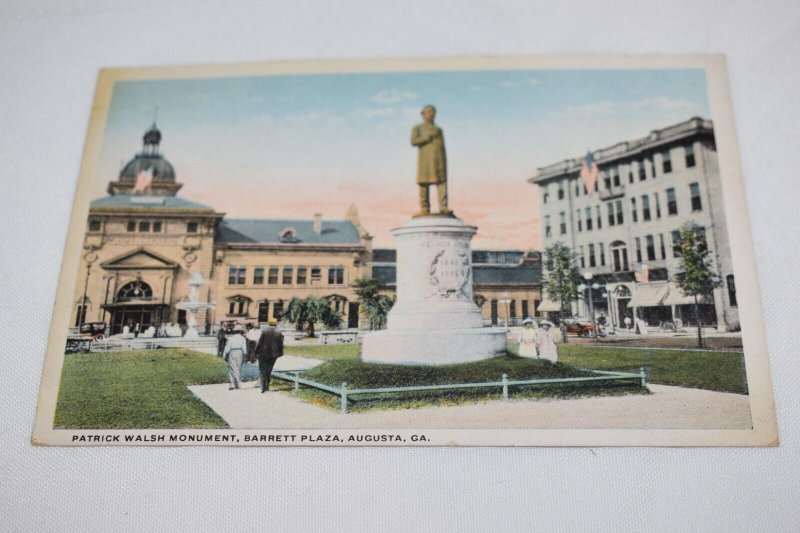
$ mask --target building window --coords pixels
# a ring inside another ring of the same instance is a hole
[[[340,266],[336,266],[328,268],[328,284],[339,285],[344,283],[344,267]]]
[[[632,165],[629,165],[629,171],[628,176],[629,184],[633,184],[635,180]]]
[[[261,323],[268,321],[269,313],[269,301],[263,300],[258,303],[257,321]]]
[[[592,217],[591,208],[586,206],[585,210],[586,222],[586,230],[590,232],[593,228],[593,221]]]
[[[246,267],[229,267],[228,284],[230,285],[244,285],[246,281]]]
[[[299,285],[303,285],[307,283],[307,268],[305,267],[298,267],[297,270],[297,284]]]
[[[597,226],[598,229],[602,229],[602,223],[601,208],[600,206],[596,206],[596,210]]]
[[[317,266],[315,266],[311,268],[311,275],[310,273],[312,283],[316,281],[317,282],[321,281],[322,276],[321,273],[321,268]]]
[[[677,215],[678,211],[675,190],[674,188],[670,188],[666,190],[668,215]]]
[[[636,202],[636,198],[631,198],[631,219],[634,223],[638,222],[638,215]]]
[[[567,229],[566,216],[565,212],[562,211],[560,214],[560,234],[566,234]]]
[[[260,285],[264,283],[264,270],[266,270],[262,267],[256,267],[254,270],[254,276],[253,283],[257,285]]]
[[[646,180],[645,158],[644,160],[639,161],[638,166],[638,170],[639,180],[642,181]]]
[[[689,185],[690,189],[691,203],[692,210],[693,212],[702,210],[702,203],[700,193],[700,189],[698,183],[690,183]]]
[[[550,215],[546,215],[545,218],[545,237],[549,239],[552,235],[551,234],[551,220]]]
[[[636,260],[639,264],[643,261],[641,244],[641,239],[638,237],[635,238],[635,244]]]
[[[586,195],[588,195],[588,190],[585,183],[582,183],[583,194]]]
[[[579,245],[579,250],[580,264],[581,268],[585,268],[586,264],[585,260],[584,249],[583,245]]]
[[[273,305],[272,317],[280,321],[283,317],[283,306],[284,304],[282,300],[278,300]]]
[[[707,251],[706,231],[704,227],[695,227],[695,236],[697,245],[697,250],[702,253]]]
[[[680,230],[675,230],[671,232],[673,254],[673,258],[677,258],[681,257],[680,234]]]
[[[560,200],[564,199],[565,194],[563,181],[558,182],[558,199]]]
[[[659,234],[659,241],[660,255],[661,259],[666,259],[665,243],[664,239],[663,234]]]
[[[650,209],[649,196],[644,195],[641,197],[642,203],[642,215],[643,221],[651,221],[651,213]]]
[[[90,219],[89,222],[89,226],[88,228],[90,232],[97,232],[101,231],[102,225],[101,221],[97,219]]]
[[[509,304],[509,314],[511,319],[517,318],[516,317],[516,300],[511,300]]]
[[[583,225],[581,215],[581,210],[577,208],[576,212],[577,228],[578,232],[582,232],[583,230]]]
[[[620,180],[620,171],[618,166],[614,166],[612,170],[612,177],[613,185],[614,187],[618,187],[621,185]]]
[[[624,216],[623,209],[622,200],[617,200],[616,203],[616,223],[619,225],[623,224],[624,220],[623,214]]]
[[[645,237],[646,241],[647,257],[648,261],[653,261],[656,259],[655,244],[654,239],[652,235],[648,235]]]
[[[149,232],[150,230],[150,222],[148,221],[140,221],[139,224],[138,231],[141,232]]]
[[[229,316],[247,316],[248,312],[248,306],[249,300],[245,297],[238,296],[231,299],[229,303]]]
[[[588,245],[589,257],[589,267],[595,267],[596,265],[595,246],[594,244],[590,244]]]
[[[663,174],[667,174],[672,172],[672,167],[670,151],[668,149],[664,151],[662,158],[662,162]]]
[[[293,272],[293,268],[291,267],[284,267],[282,275],[282,284],[287,285],[288,285],[292,284]]]
[[[522,300],[521,303],[521,314],[523,318],[527,318],[529,315],[529,308],[528,304],[529,304],[527,300]]]
[[[127,224],[127,232],[135,232],[136,230],[136,222],[134,221],[128,221]]]
[[[605,174],[604,181],[604,186],[606,190],[611,190],[612,186],[611,176],[606,172]]]
[[[627,249],[625,245],[622,241],[617,241],[611,244],[610,248],[611,254],[611,264],[612,268],[615,272],[628,271],[629,267]]]
[[[600,266],[605,266],[606,263],[605,256],[604,244],[600,242],[599,247],[599,252]]]
[[[614,207],[613,202],[609,202],[607,205],[607,210],[609,226],[615,226]]]
[[[549,199],[549,192],[545,191],[543,194],[543,204],[547,204]]]
[[[188,222],[187,225],[187,233],[197,233],[198,231],[198,223],[196,222]]]
[[[162,232],[162,222],[160,221],[154,221],[152,224],[152,231],[158,233]]]
[[[733,274],[729,274],[731,275],[726,276],[726,281],[730,305],[733,307],[738,307],[737,300],[735,282]]]
[[[659,198],[658,193],[653,193],[654,199],[655,210],[656,214],[656,218],[659,219],[661,218],[661,211]]]
[[[695,160],[695,156],[693,146],[693,144],[688,144],[685,148],[685,157],[686,167],[689,168],[694,167],[696,163]]]
[[[277,284],[278,282],[279,267],[270,267],[268,273],[268,284]]]
[[[538,310],[539,306],[540,306],[541,300],[533,300],[533,316],[536,317],[542,316]]]
[[[578,197],[580,196],[580,181],[577,181],[576,179],[575,188],[575,196]]]

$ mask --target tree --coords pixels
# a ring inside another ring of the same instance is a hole
[[[337,328],[341,325],[342,317],[340,312],[330,307],[330,302],[325,298],[321,298],[313,296],[302,299],[295,297],[289,302],[284,316],[290,322],[295,325],[296,329],[301,330],[306,326],[306,330],[309,337],[315,337],[315,323],[322,323],[326,328],[333,329]]]
[[[561,314],[561,328],[563,340],[567,343],[566,325],[563,319],[569,315],[571,302],[577,298],[577,282],[579,275],[574,256],[570,248],[559,241],[545,250],[545,264],[544,287],[547,297],[556,302],[560,302]]]
[[[355,279],[352,284],[361,308],[368,319],[370,330],[379,329],[385,327],[388,314],[394,304],[394,300],[386,295],[378,294],[383,286],[381,279],[371,277]]]
[[[680,230],[680,263],[679,270],[674,277],[674,281],[684,295],[693,297],[694,301],[695,318],[697,323],[698,347],[703,348],[702,332],[699,309],[700,300],[709,298],[714,290],[721,285],[721,280],[713,268],[706,242],[704,229],[691,222],[687,222]]]

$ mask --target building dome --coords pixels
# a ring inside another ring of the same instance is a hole
[[[153,175],[153,182],[160,183],[169,182],[174,183],[176,179],[175,171],[171,163],[159,154],[138,154],[124,166],[120,173],[119,177],[120,181],[135,182],[138,175],[143,171],[151,168]]]

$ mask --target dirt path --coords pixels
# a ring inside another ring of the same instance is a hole
[[[446,428],[559,429],[742,429],[751,427],[748,396],[672,386],[648,385],[653,394],[578,399],[493,401],[468,405],[341,414],[309,404],[293,397],[287,392],[269,392],[261,395],[256,383],[247,383],[245,389],[229,392],[227,384],[190,386],[190,390],[235,429],[429,429]]]

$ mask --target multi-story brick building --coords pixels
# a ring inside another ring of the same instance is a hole
[[[594,274],[592,281],[600,286],[592,293],[597,313],[605,313],[614,325],[621,326],[625,316],[636,315],[652,325],[679,319],[688,324],[693,322],[692,299],[683,295],[672,281],[679,264],[678,231],[686,222],[693,222],[702,229],[715,269],[723,280],[723,286],[713,292],[713,300],[702,304],[702,322],[716,325],[721,330],[739,330],[734,273],[732,267],[712,121],[696,118],[655,131],[642,138],[621,142],[591,153],[600,170],[594,189],[589,191],[580,175],[583,157],[568,159],[539,169],[536,176],[527,180],[539,188],[542,242],[545,249],[556,242],[563,242],[577,254],[580,270]],[[584,305],[575,309],[580,315],[585,313]]]
[[[371,275],[371,236],[361,225],[355,207],[351,207],[344,220],[323,220],[321,214],[307,220],[229,219],[212,207],[178,197],[182,185],[177,182],[174,168],[159,151],[162,133],[154,126],[144,134],[143,150],[122,168],[118,180],[109,183],[108,196],[91,201],[71,323],[75,326],[91,321],[108,321],[112,335],[120,332],[125,325],[139,324],[141,330],[167,323],[182,323],[186,316],[175,304],[189,296],[189,276],[199,272],[207,280],[199,296],[201,301],[215,303],[215,308],[198,314],[199,325],[218,323],[225,320],[265,321],[270,317],[280,317],[290,298],[313,295],[327,298],[343,315],[343,326],[358,326],[359,311],[350,283],[356,278]]]

